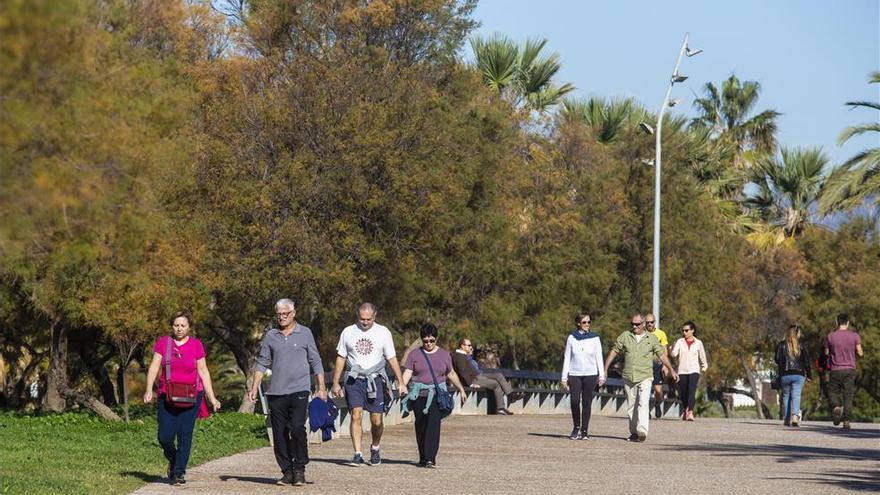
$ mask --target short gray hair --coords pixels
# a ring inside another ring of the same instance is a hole
[[[294,310],[296,310],[296,305],[294,301],[290,299],[286,298],[281,298],[283,299],[278,300],[275,305],[275,309],[276,311],[281,307],[289,307]]]
[[[360,312],[364,310],[369,310],[373,313],[372,314],[374,318],[376,316],[378,311],[377,307],[373,304],[369,302],[364,302],[358,307],[357,316],[359,316]]]

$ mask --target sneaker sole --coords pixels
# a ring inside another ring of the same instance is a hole
[[[838,426],[841,422],[842,412],[842,408],[840,407],[836,407],[832,409],[832,414],[833,422],[834,426]]]

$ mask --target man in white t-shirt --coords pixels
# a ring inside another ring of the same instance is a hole
[[[345,371],[344,394],[351,415],[350,422],[350,434],[354,451],[352,465],[365,465],[362,449],[362,415],[365,408],[370,413],[372,444],[371,442],[370,465],[377,465],[381,463],[379,448],[381,438],[384,428],[383,421],[386,404],[389,381],[385,368],[386,362],[390,365],[394,374],[400,396],[405,396],[408,392],[404,385],[391,334],[387,327],[374,323],[377,311],[372,303],[364,303],[359,307],[357,323],[347,327],[342,331],[337,348],[337,356],[334,371],[332,389],[334,395],[339,396],[343,390],[340,381]]]

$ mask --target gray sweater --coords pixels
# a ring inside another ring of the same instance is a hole
[[[297,323],[290,335],[286,337],[279,329],[275,328],[268,330],[262,340],[260,352],[257,358],[257,370],[265,373],[267,369],[271,368],[272,372],[267,395],[282,395],[311,390],[311,374],[324,373],[321,359],[312,333],[310,329]]]

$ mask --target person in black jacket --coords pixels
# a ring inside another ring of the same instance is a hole
[[[782,393],[782,401],[781,408],[782,416],[785,426],[799,427],[800,415],[800,405],[801,393],[805,380],[812,381],[812,376],[810,362],[806,349],[800,341],[801,335],[801,329],[799,325],[790,325],[787,330],[785,338],[777,346],[775,356]]]

